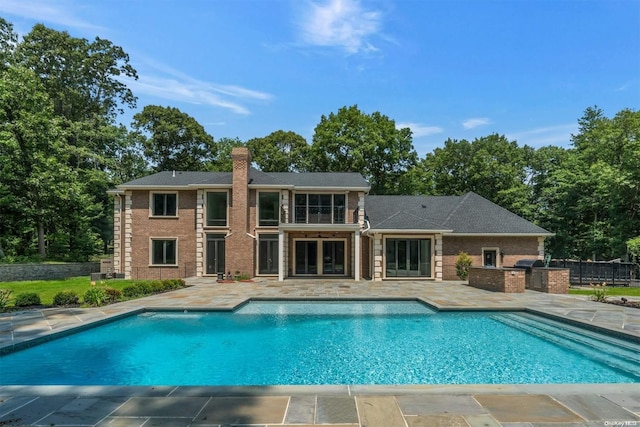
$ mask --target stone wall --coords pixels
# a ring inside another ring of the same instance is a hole
[[[513,293],[525,293],[525,270],[521,269],[503,268],[470,267],[468,281],[470,286],[482,289],[496,292]]]
[[[81,276],[88,276],[92,273],[100,271],[100,262],[88,262],[86,263],[43,264],[22,264],[0,265],[0,282],[7,282],[29,280],[37,280],[60,279]]]
[[[569,269],[549,268],[534,268],[526,277],[526,289],[534,290],[541,292],[557,294],[567,294],[570,286],[569,279]]]

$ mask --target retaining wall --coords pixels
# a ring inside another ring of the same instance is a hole
[[[100,262],[88,262],[86,263],[43,264],[20,264],[0,265],[0,282],[7,282],[29,280],[63,279],[69,277],[88,276],[92,273],[100,271]]]

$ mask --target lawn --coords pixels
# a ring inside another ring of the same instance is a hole
[[[40,297],[42,305],[52,305],[54,296],[59,292],[64,291],[75,291],[79,296],[81,300],[86,291],[92,287],[89,277],[74,277],[60,280],[19,281],[17,282],[0,282],[0,289],[7,289],[12,291],[11,296],[11,302],[9,306],[13,306],[13,301],[18,294],[23,293],[37,293]],[[118,280],[108,280],[100,282],[95,286],[106,286],[120,290],[132,284],[134,280]]]
[[[604,288],[607,296],[636,296],[640,297],[640,287],[610,287],[608,286]],[[585,295],[591,295],[594,293],[592,289],[584,287],[579,289],[570,289],[568,294]]]

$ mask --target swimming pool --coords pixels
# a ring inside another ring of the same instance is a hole
[[[489,384],[512,383],[619,383],[640,382],[640,345],[524,313],[478,312],[437,312],[418,302],[251,302],[234,313],[214,312],[146,312],[41,344],[0,357],[0,384],[48,385],[248,385],[321,384]]]

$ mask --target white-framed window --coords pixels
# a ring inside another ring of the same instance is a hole
[[[177,265],[178,255],[178,238],[150,238],[150,265],[160,265],[164,266],[169,265]]]
[[[274,192],[260,191],[258,194],[258,226],[276,226],[279,224],[280,206],[280,192]]]
[[[431,278],[433,275],[433,238],[426,237],[390,236],[384,238],[385,277],[414,277]]]
[[[150,195],[150,216],[157,217],[178,217],[178,192],[152,192]]]
[[[211,227],[227,227],[228,210],[229,202],[228,191],[208,191],[206,194],[206,226]]]

